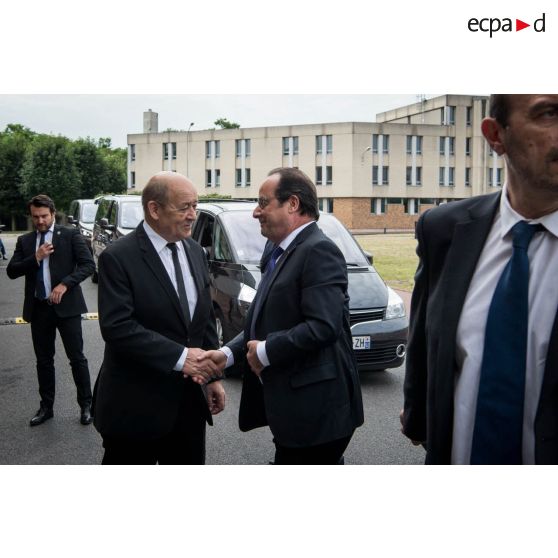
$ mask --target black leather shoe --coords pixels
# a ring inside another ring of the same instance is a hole
[[[53,417],[53,410],[44,408],[41,407],[37,412],[35,416],[30,420],[30,426],[35,426],[39,425],[43,423],[47,420]]]
[[[82,425],[88,425],[92,423],[93,422],[93,418],[91,414],[91,408],[88,404],[82,408],[81,413],[80,421]]]

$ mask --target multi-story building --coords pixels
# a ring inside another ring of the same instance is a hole
[[[412,229],[419,213],[434,205],[493,191],[502,186],[504,178],[504,161],[490,150],[481,133],[480,122],[487,113],[488,98],[460,95],[445,95],[378,114],[375,122],[351,122],[247,128],[157,132],[157,114],[151,111],[144,113],[144,134],[128,134],[129,170],[129,187],[132,192],[141,190],[150,176],[161,170],[177,171],[191,177],[201,195],[213,193],[240,198],[257,199],[260,185],[271,168],[283,166],[299,167],[316,182],[321,210],[335,213],[350,229]]]

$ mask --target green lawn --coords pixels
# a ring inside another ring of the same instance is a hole
[[[363,249],[372,253],[374,266],[387,284],[396,289],[411,291],[414,285],[414,276],[418,263],[418,259],[415,252],[416,248],[416,242],[413,234],[376,234],[372,235],[354,235]]]

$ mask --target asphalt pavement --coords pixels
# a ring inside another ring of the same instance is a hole
[[[59,338],[56,349],[57,392],[53,418],[42,425],[31,428],[29,422],[39,405],[34,356],[29,324],[7,324],[5,319],[21,316],[24,279],[10,280],[6,274],[6,261],[0,261],[0,464],[99,464],[102,457],[102,440],[93,426],[82,426],[79,421],[79,408],[69,365]],[[366,422],[356,432],[345,454],[346,464],[421,464],[424,460],[424,450],[413,446],[399,431],[399,410],[402,404],[402,387],[404,371],[402,366],[395,370],[361,375]],[[241,382],[236,377],[224,381],[228,399],[226,410],[214,418],[215,426],[208,428],[207,443],[207,464],[266,464],[273,459],[272,435],[267,427],[244,433],[239,431],[237,421]],[[82,324],[84,337],[85,353],[88,359],[93,384],[101,364],[104,345],[97,320],[84,320]],[[82,284],[89,312],[97,312],[97,286],[88,279]],[[16,236],[1,234],[9,256],[14,252]],[[400,293],[408,305],[409,299],[408,293]]]

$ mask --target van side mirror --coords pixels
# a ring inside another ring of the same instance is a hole
[[[101,218],[99,222],[100,227],[105,230],[114,231],[116,227],[113,225],[108,223],[108,219],[106,218]]]
[[[70,224],[77,224],[72,215],[68,215],[67,218],[67,222]]]
[[[370,265],[373,265],[373,256],[370,252],[366,251],[363,250],[364,254]]]

